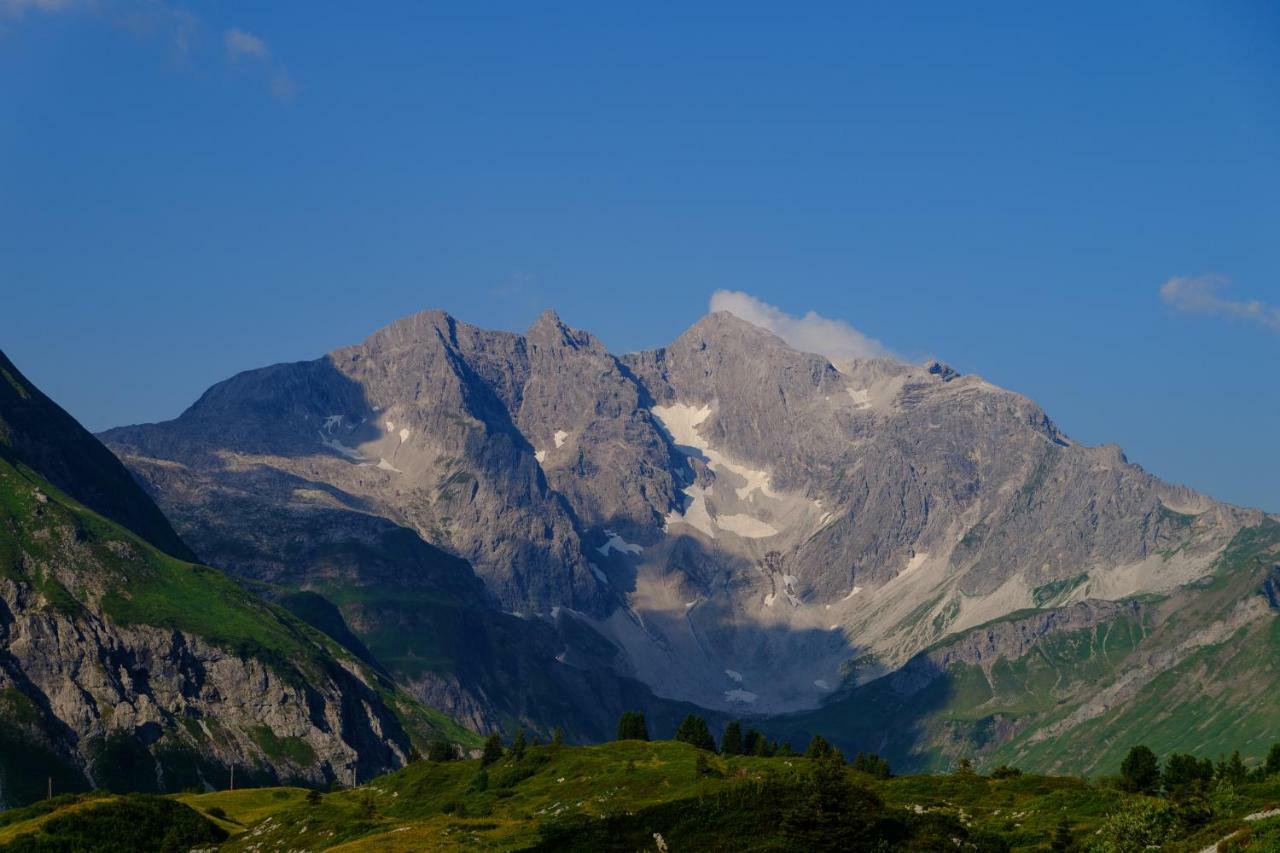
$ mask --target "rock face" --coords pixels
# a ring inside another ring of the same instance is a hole
[[[320,783],[383,771],[404,764],[412,748],[411,735],[423,740],[447,722],[395,688],[388,679],[278,608],[271,607],[216,571],[182,559],[189,553],[154,505],[104,447],[33,386],[0,353],[0,671],[0,804],[13,805],[44,795],[47,776],[60,789],[171,790],[200,785],[226,786],[233,766],[242,781],[293,780]]]
[[[1170,596],[1210,576],[1236,537],[1269,522],[1261,513],[1230,507],[1153,477],[1125,460],[1119,448],[1078,446],[1032,401],[936,362],[918,366],[881,358],[841,363],[801,351],[729,314],[710,314],[666,348],[619,357],[548,312],[524,335],[485,331],[429,311],[394,323],[362,343],[313,361],[254,370],[218,384],[173,422],[113,429],[102,437],[143,482],[202,558],[237,575],[307,589],[330,597],[376,658],[425,698],[444,695],[475,723],[546,722],[549,702],[503,709],[498,685],[526,693],[509,675],[510,648],[483,664],[459,662],[461,641],[441,653],[439,617],[368,605],[394,589],[449,588],[455,622],[465,613],[473,637],[492,636],[503,610],[531,617],[523,673],[548,670],[601,685],[640,682],[658,695],[730,714],[765,716],[820,710],[976,627],[1030,610],[1063,612],[1082,602],[1119,620],[1132,596]],[[404,547],[429,559],[374,541],[392,529]],[[1026,649],[1003,643],[999,655],[1018,660]]]

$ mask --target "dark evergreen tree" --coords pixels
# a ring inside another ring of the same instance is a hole
[[[429,743],[427,756],[428,760],[435,762],[442,762],[455,760],[458,756],[453,744],[442,738],[435,738]]]
[[[626,711],[619,718],[617,740],[637,740],[648,741],[647,723],[644,714],[638,711]]]
[[[748,755],[759,755],[761,747],[764,742],[763,736],[758,730],[751,728],[746,733],[743,739],[743,754]]]
[[[516,761],[520,761],[524,757],[527,747],[527,742],[524,730],[519,729],[510,749],[510,753]]]
[[[553,732],[551,743],[551,747],[561,747],[564,743],[564,733],[562,727],[556,727]]]
[[[812,759],[822,758],[832,754],[834,750],[828,741],[820,734],[815,734],[811,739],[805,753],[805,757]]]
[[[871,829],[884,808],[877,796],[869,790],[851,783],[842,760],[834,750],[816,758],[810,775],[796,804],[784,814],[782,829],[791,849],[809,851],[857,851],[875,849],[880,840]]]
[[[311,789],[306,796],[306,802],[310,805],[314,806],[319,804],[322,800],[322,795],[320,791],[316,789]]]
[[[485,741],[481,758],[481,767],[487,767],[493,764],[502,758],[503,754],[503,748],[500,735],[495,732],[488,737]]]
[[[890,764],[879,756],[873,753],[860,753],[855,756],[852,765],[854,770],[868,774],[878,779],[887,779],[892,776]]]
[[[740,722],[732,721],[727,724],[721,740],[721,755],[740,755],[744,753],[744,744]]]
[[[676,741],[688,743],[705,750],[712,752],[716,750],[715,742],[704,719],[694,714],[689,714],[682,722],[674,737]]]
[[[1050,844],[1050,850],[1054,853],[1070,853],[1076,849],[1070,822],[1066,816],[1060,818]]]
[[[1202,792],[1207,790],[1213,780],[1214,772],[1213,763],[1207,759],[1198,759],[1188,754],[1171,754],[1166,761],[1162,776],[1163,786],[1172,796],[1185,796],[1195,792]]]
[[[1271,746],[1263,766],[1263,770],[1266,776],[1280,774],[1280,743],[1276,743]]]
[[[1238,750],[1231,754],[1230,759],[1220,759],[1216,769],[1216,781],[1225,782],[1235,786],[1247,782],[1248,771]]]
[[[972,775],[974,771],[972,760],[967,757],[962,757],[957,762],[955,768],[955,773],[959,775]]]
[[[1160,771],[1158,759],[1148,747],[1140,745],[1131,748],[1121,764],[1121,783],[1123,788],[1129,792],[1152,794],[1158,789],[1160,781]]]

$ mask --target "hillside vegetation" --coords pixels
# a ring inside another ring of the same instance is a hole
[[[1154,837],[1171,853],[1192,853],[1230,836],[1233,851],[1274,851],[1280,836],[1280,817],[1255,818],[1280,802],[1280,777],[1255,772],[1232,785],[1200,789],[1139,791],[1128,776],[1104,782],[1023,774],[1005,767],[984,775],[965,769],[953,774],[881,778],[852,769],[834,751],[813,757],[780,754],[770,758],[717,754],[683,742],[628,740],[596,746],[528,745],[491,753],[487,759],[417,762],[358,787],[324,793],[297,788],[271,788],[179,795],[170,799],[206,818],[196,829],[185,809],[181,812],[183,833],[212,837],[224,832],[227,840],[202,845],[228,851],[316,850],[373,851],[470,850],[854,850],[1095,851],[1117,853],[1140,850]],[[66,798],[0,815],[0,849],[47,850],[38,843],[78,814],[78,825],[108,826],[123,807],[142,808],[137,798]],[[144,850],[124,844],[89,849]]]

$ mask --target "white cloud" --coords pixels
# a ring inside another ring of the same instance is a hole
[[[269,59],[270,53],[266,44],[262,39],[250,33],[237,28],[232,28],[226,31],[224,40],[228,59],[234,62],[242,58]]]
[[[0,24],[38,14],[82,15],[100,20],[121,28],[144,40],[167,42],[181,64],[213,54],[216,49],[215,34],[203,28],[202,21],[197,15],[166,0],[0,0]],[[285,65],[275,58],[264,39],[241,28],[230,28],[223,33],[222,46],[227,63],[236,64],[245,61],[257,67],[273,96],[286,101],[296,92],[297,86]]]
[[[825,317],[811,310],[801,318],[791,315],[744,292],[718,289],[710,298],[710,311],[726,311],[754,325],[767,329],[798,350],[821,354],[833,359],[848,359],[874,357],[894,357],[892,353],[879,341],[864,334],[845,321]]]
[[[286,100],[293,96],[296,90],[296,85],[285,67],[281,64],[274,61],[268,45],[262,38],[239,28],[230,28],[224,34],[224,44],[228,62],[234,64],[244,60],[260,63],[269,68],[274,66],[270,74],[270,91],[277,99]]]
[[[1160,295],[1163,301],[1182,313],[1232,316],[1253,321],[1273,330],[1280,331],[1280,307],[1269,305],[1257,300],[1231,300],[1220,295],[1230,282],[1226,277],[1218,275],[1199,276],[1171,278],[1160,287]]]

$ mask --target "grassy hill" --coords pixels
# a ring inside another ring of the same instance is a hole
[[[670,850],[795,850],[794,815],[805,810],[818,763],[805,757],[722,757],[682,743],[626,741],[594,746],[531,746],[520,760],[509,754],[485,769],[478,760],[437,763],[421,761],[356,788],[316,795],[301,788],[266,788],[173,796],[171,800],[205,817],[211,830],[227,834],[219,851],[323,850],[350,851],[493,850],[658,850],[658,835]],[[839,849],[876,849],[858,845],[874,837],[887,839],[888,850],[1044,851],[1064,817],[1077,843],[1094,842],[1112,814],[1165,801],[1123,793],[1107,785],[1075,778],[1024,775],[996,778],[971,773],[877,779],[845,768],[845,782],[865,796],[866,822]],[[1273,851],[1280,836],[1280,817],[1246,822],[1245,817],[1280,804],[1280,777],[1238,786],[1228,797],[1215,799],[1216,814],[1193,827],[1181,827],[1161,849],[1175,853],[1191,853],[1233,833],[1247,851]],[[122,797],[71,797],[0,815],[0,849],[26,835],[31,845],[57,817],[104,808],[122,809]]]

